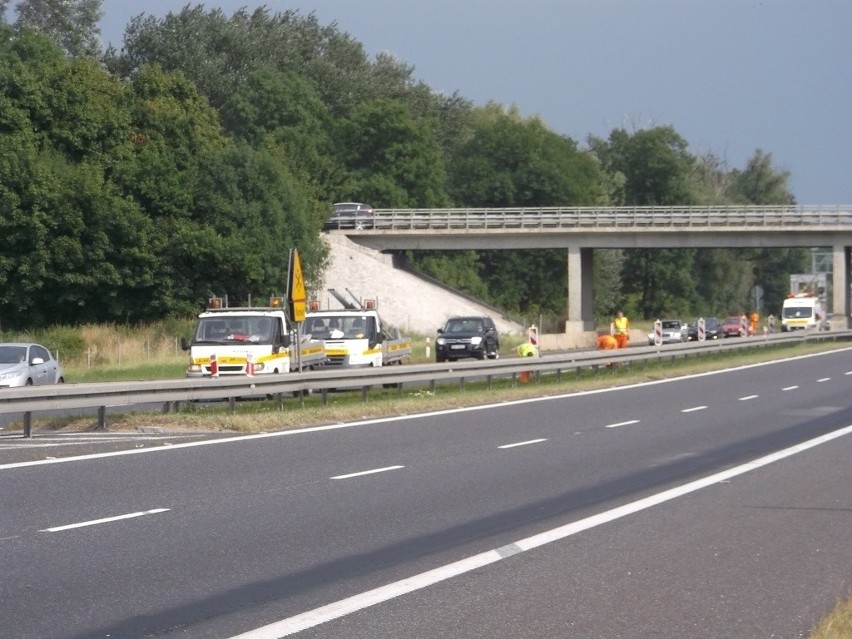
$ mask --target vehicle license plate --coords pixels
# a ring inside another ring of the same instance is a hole
[[[452,346],[451,344],[451,349],[464,349],[466,345],[462,344],[453,344]]]

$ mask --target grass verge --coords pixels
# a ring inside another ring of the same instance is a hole
[[[808,639],[852,639],[852,595],[849,598],[839,601],[833,611],[820,620],[808,636]]]

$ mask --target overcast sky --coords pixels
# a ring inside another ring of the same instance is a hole
[[[241,7],[265,6],[272,12],[295,9],[304,14],[315,13],[321,24],[333,23],[363,44],[370,57],[383,50],[415,68],[415,76],[437,91],[456,92],[481,106],[490,100],[517,107],[524,116],[539,115],[551,129],[584,145],[588,134],[605,137],[615,127],[634,129],[670,124],[689,143],[692,154],[711,152],[724,158],[730,168],[743,168],[758,147],[772,155],[775,168],[791,172],[790,187],[800,204],[852,204],[852,0],[425,0],[322,0],[286,1],[214,0],[198,3],[208,8],[220,7],[228,16]],[[102,38],[119,48],[128,19],[143,12],[159,18],[188,4],[185,0],[103,0]]]

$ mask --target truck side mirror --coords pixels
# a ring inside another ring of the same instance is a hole
[[[180,340],[180,345],[182,350],[186,351],[190,350],[190,344],[186,337],[181,337]]]
[[[282,334],[280,338],[280,342],[281,346],[285,348],[289,348],[291,344],[291,337],[289,333],[285,333],[287,334]]]

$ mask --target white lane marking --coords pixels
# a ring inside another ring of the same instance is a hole
[[[534,444],[544,442],[548,440],[545,438],[531,440],[515,443],[498,446],[499,449],[507,449],[522,446]]]
[[[617,423],[609,424],[604,427],[608,428],[617,428],[623,426],[639,423],[639,420],[630,420],[626,421]]]
[[[821,378],[816,380],[817,383],[820,383],[830,381],[831,378],[829,377],[825,377],[827,378]]]
[[[112,522],[122,520],[140,517],[148,515],[162,513],[171,510],[167,508],[159,508],[150,510],[88,521],[53,527],[45,529],[38,532],[55,532]]]
[[[191,447],[231,444],[265,438],[297,436],[330,430],[354,428],[406,420],[426,419],[446,415],[488,410],[539,402],[544,402],[609,393],[614,393],[649,386],[676,383],[686,380],[740,371],[753,368],[769,366],[834,354],[851,350],[850,348],[840,348],[836,350],[799,356],[723,369],[625,385],[549,396],[506,401],[499,400],[494,403],[406,415],[398,415],[374,419],[250,435],[240,435],[201,441],[179,443],[168,446],[99,453],[4,464],[0,464],[0,471],[41,465],[66,463],[121,456],[168,452]]]
[[[749,472],[851,433],[852,424],[841,429],[759,458],[741,465],[587,518],[446,565],[273,623],[235,636],[229,639],[278,639],[322,624],[352,613],[499,561],[506,558],[562,539],[649,508]]]
[[[682,413],[688,413],[703,410],[707,408],[707,407],[708,406],[704,405],[702,406],[698,406],[681,410]]]
[[[405,467],[401,465],[392,466],[374,469],[347,474],[335,476],[331,477],[331,479],[345,479],[363,476],[373,474],[385,472],[393,470],[401,469]]]
[[[782,391],[786,391],[793,390],[799,388],[799,386],[798,385],[795,385],[791,386],[782,388]]]
[[[757,398],[760,396],[758,395],[755,394],[746,396],[739,398],[739,401],[745,401]]]
[[[846,375],[852,375],[852,371],[847,371],[847,372],[843,374]]]

